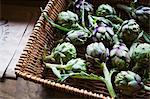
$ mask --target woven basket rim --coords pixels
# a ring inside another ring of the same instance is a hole
[[[31,81],[37,83],[42,84],[48,86],[52,88],[52,87],[56,87],[61,88],[59,89],[65,91],[65,89],[68,93],[70,91],[75,94],[81,93],[80,94],[81,97],[81,94],[85,96],[86,97],[90,96],[89,97],[97,98],[106,99],[110,99],[110,97],[109,96],[105,96],[102,94],[92,93],[94,92],[89,91],[89,92],[86,90],[73,87],[69,85],[57,83],[58,82],[51,81],[47,79],[43,79],[39,77],[37,77],[33,75],[29,75],[26,73],[21,72],[17,70],[16,69],[16,74],[20,77],[24,78],[23,79]]]

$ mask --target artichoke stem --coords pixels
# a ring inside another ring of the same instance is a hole
[[[103,77],[92,74],[87,74],[87,73],[83,71],[79,73],[76,73],[70,77],[75,78],[84,79],[93,80],[99,80],[103,82],[105,82],[105,79]],[[84,75],[85,74],[87,75]]]
[[[138,63],[138,61],[132,69],[132,71],[136,72],[140,69]]]
[[[67,65],[54,64],[46,63],[45,64],[47,68],[55,67],[60,69],[64,69],[68,67]]]
[[[144,86],[144,90],[150,91],[150,87],[145,85]]]
[[[84,4],[85,0],[83,0],[82,3],[83,8],[82,11],[82,15],[81,13],[82,17],[82,26],[85,27],[87,27],[85,25],[85,21],[84,16],[85,18],[84,11]]]
[[[94,26],[93,22],[93,18],[92,20],[91,15],[88,15],[88,19],[91,26]]]
[[[117,4],[117,8],[119,8],[127,12],[128,13],[130,13],[132,10],[132,8],[125,5],[119,4]]]
[[[117,97],[112,85],[111,80],[111,76],[106,66],[106,63],[102,63],[101,66],[103,66],[103,70],[105,82],[107,88],[112,98],[116,98]]]
[[[76,25],[79,29],[85,31],[83,32],[87,32],[90,36],[91,32],[85,27],[80,26],[77,22]]]
[[[119,43],[118,35],[116,33],[113,37],[114,42],[115,44]]]
[[[53,59],[53,54],[46,56],[43,58],[43,62],[44,60],[45,62],[51,60],[51,61],[55,61],[54,57]]]
[[[94,80],[99,80],[104,82],[105,80],[104,79],[100,77],[98,78],[85,76],[79,76],[81,75],[77,76],[79,75],[74,75],[70,77],[75,78],[81,79]]]

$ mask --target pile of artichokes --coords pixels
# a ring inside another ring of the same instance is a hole
[[[55,22],[51,20],[46,13],[42,11],[43,12],[43,16],[55,29],[59,29],[63,35],[62,40],[51,50],[49,54],[43,54],[43,63],[45,64],[46,68],[50,68],[56,76],[60,82],[61,82],[69,78],[76,78],[92,80],[99,80],[105,83],[109,93],[112,98],[119,97],[119,94],[129,95],[130,96],[135,95],[139,91],[143,89],[150,92],[150,87],[144,85],[150,80],[149,76],[150,74],[149,70],[150,66],[150,36],[149,31],[145,31],[143,24],[146,25],[148,24],[150,26],[146,20],[148,20],[150,16],[150,7],[145,7],[140,5],[136,7],[131,5],[130,7],[125,5],[119,4],[115,7],[113,7],[107,4],[101,4],[98,8],[94,9],[94,7],[89,0],[75,0],[70,3],[68,8],[58,14],[58,18]],[[118,15],[119,12],[116,11],[115,8],[121,9],[126,11],[129,16],[128,19]],[[83,47],[84,57],[81,57],[78,51],[79,47],[80,49]],[[132,5],[138,3],[136,2],[131,2]],[[100,72],[96,72],[97,69]]]

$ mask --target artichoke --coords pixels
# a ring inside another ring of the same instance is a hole
[[[44,60],[45,61],[51,60],[56,63],[61,63],[61,64],[65,63],[74,58],[76,58],[77,52],[76,54],[76,49],[73,44],[72,44],[68,42],[63,42],[65,43],[59,44],[52,50],[51,54],[45,57]]]
[[[56,64],[45,63],[45,64],[47,68],[56,67],[57,69],[64,70],[72,72],[76,72],[79,71],[77,72],[82,71],[86,71],[86,65],[87,67],[86,61],[80,58],[75,58],[77,59],[72,59],[69,61],[68,61],[66,65]]]
[[[133,48],[131,57],[136,61],[143,60],[144,64],[146,61],[147,60],[150,58],[150,44],[146,43],[142,43],[140,44],[135,44],[137,45]]]
[[[112,46],[114,33],[112,28],[106,25],[102,25],[97,27],[96,27],[93,32],[92,37],[93,41],[98,41],[103,42],[105,46],[109,47]]]
[[[149,78],[149,74],[147,73],[149,73],[150,63],[150,44],[146,43],[141,43],[143,44],[135,44],[135,45],[131,47],[130,51],[131,57],[134,63],[135,63],[132,69],[132,71],[136,72],[137,73],[142,77],[145,78]]]
[[[142,89],[144,86],[140,76],[137,74],[131,71],[122,71],[116,75],[114,83],[115,83],[116,89],[117,87],[120,91],[122,93],[126,95],[131,95]]]
[[[86,53],[87,60],[89,60],[91,62],[95,62],[96,61],[97,62],[98,61],[102,63],[102,62],[106,62],[108,59],[109,53],[109,49],[108,48],[104,48],[106,47],[102,44],[104,43],[99,42],[101,43],[94,42],[96,43],[93,43],[87,46]]]
[[[150,7],[145,7],[142,6],[138,7],[135,11],[135,15],[137,15],[132,17],[136,20],[138,21],[136,22],[140,22],[139,23],[141,26],[147,24],[148,24],[147,27],[149,27],[150,23],[149,24],[150,16]],[[140,24],[140,23],[141,23],[142,24]]]
[[[96,11],[96,15],[99,16],[103,16],[103,17],[107,15],[115,15],[116,13],[115,9],[109,5],[107,4],[101,4]]]
[[[134,19],[129,19],[131,20],[127,20],[122,23],[121,27],[118,32],[118,37],[123,40],[123,41],[127,46],[131,46],[134,41],[137,40],[138,37],[140,33],[140,27],[139,26]]]
[[[69,32],[68,32],[65,38],[65,40],[70,42],[75,45],[81,45],[86,43],[84,42],[86,42],[88,37],[88,33],[82,30],[73,30]]]
[[[74,5],[74,10],[79,16],[82,11],[84,8],[84,11],[90,14],[91,13],[93,13],[93,5],[88,2],[85,2],[85,0],[75,0]]]
[[[109,20],[103,17],[100,17],[89,15],[88,14],[89,26],[90,27],[94,28],[93,29],[97,27],[102,25],[103,26],[108,26],[112,27],[113,25],[113,23]]]
[[[120,27],[120,24],[117,23],[116,25],[113,21],[115,21],[115,19],[111,17],[116,17],[114,16],[110,17],[112,16],[108,17],[110,16],[104,17],[99,17],[88,15],[89,22],[89,26],[92,31],[97,27],[100,26],[104,26],[111,27],[115,33],[116,32],[117,32]],[[118,19],[117,18],[117,20],[118,20]],[[121,21],[121,23],[122,23],[122,22]]]
[[[78,71],[86,71],[86,67],[87,67],[86,61],[80,58],[76,58],[78,59],[73,59],[66,63],[68,64],[65,65],[72,66],[71,70],[75,72]],[[70,70],[70,69],[69,68],[69,70]]]
[[[41,7],[41,11],[44,12],[42,14],[43,16],[46,20],[48,22],[54,27],[58,29],[64,31],[62,32],[66,34],[66,32],[68,32],[72,30],[80,30],[78,29],[83,30],[87,32],[91,32],[84,26],[83,28],[79,23],[78,15],[70,11],[65,11],[67,12],[61,11],[63,12],[59,13],[57,20],[57,23],[53,22],[48,16],[47,13],[45,13],[42,9]],[[84,17],[82,23],[84,24]]]
[[[130,56],[128,52],[129,52],[129,50],[124,43],[118,43],[114,45],[113,48],[110,52],[111,62],[113,67],[118,69],[119,70],[123,70],[128,68],[130,61]]]
[[[100,77],[102,76],[99,77],[103,79],[102,80],[106,85],[109,92],[112,98],[115,98],[116,96],[116,95],[111,82],[111,78],[113,71],[111,71],[109,72],[106,65],[106,61],[108,60],[109,52],[108,48],[104,48],[106,47],[102,44],[104,43],[99,42],[101,43],[94,42],[96,43],[93,43],[87,46],[86,53],[86,57],[87,61],[92,62],[90,63],[95,62],[99,65],[99,69],[102,69],[103,71],[104,77]]]
[[[76,28],[76,23],[79,21],[78,16],[78,15],[68,10],[68,11],[65,12],[63,11],[58,14],[57,23],[62,26],[66,28],[70,28],[68,29],[72,28]]]
[[[81,21],[80,22],[85,29],[86,27],[86,26],[88,23],[88,21],[84,21],[88,19],[88,17],[87,16],[92,13],[93,13],[93,8],[92,4],[89,4],[91,3],[84,1],[86,0],[75,0],[74,4],[73,7],[74,5],[74,10],[79,16]]]
[[[75,58],[77,59],[72,59],[69,61],[68,61],[66,65],[56,64],[45,63],[45,64],[47,68],[51,68],[53,72],[59,79],[59,80],[63,81],[69,77],[73,75],[80,74],[81,72],[85,72],[87,69],[86,68],[87,66],[86,61],[80,58]]]
[[[130,18],[132,18],[136,20],[141,27],[143,27],[144,30],[148,32],[150,32],[149,30],[150,20],[149,22],[150,18],[150,7],[148,7],[140,6],[136,8],[132,7],[129,7],[125,5],[118,4],[117,7],[125,11],[129,14]]]
[[[90,28],[91,26],[90,30],[93,31],[91,37],[92,41],[96,42],[95,41],[103,42],[106,47],[108,47],[112,46],[114,33],[113,28],[113,23],[105,18],[103,17],[98,17],[89,15],[88,18],[89,18]]]

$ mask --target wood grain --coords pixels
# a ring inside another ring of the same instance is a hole
[[[40,84],[36,84],[32,82],[28,81],[23,80],[25,79],[19,78],[17,79],[19,80],[12,80],[8,79],[3,82],[0,82],[0,99],[59,99],[57,98],[66,99],[84,99],[84,98],[66,93],[64,93],[55,89],[48,88],[43,86]]]

